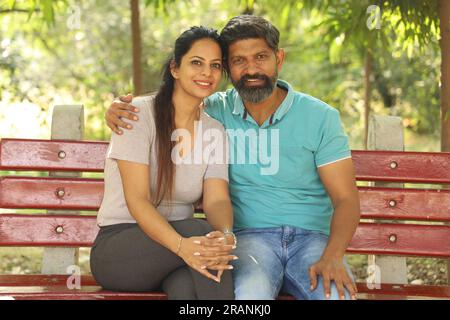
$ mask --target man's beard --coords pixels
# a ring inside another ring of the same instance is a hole
[[[270,77],[266,75],[262,74],[249,75],[247,74],[241,77],[238,81],[234,81],[231,79],[232,83],[238,92],[241,98],[245,101],[255,104],[259,103],[264,100],[268,98],[272,93],[275,87],[278,77],[277,71],[274,76]],[[250,87],[246,86],[247,80],[251,79],[257,79],[264,80],[264,84],[260,86],[254,86]]]

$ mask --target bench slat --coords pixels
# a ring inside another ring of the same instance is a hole
[[[17,300],[167,300],[167,295],[161,292],[117,292],[107,291],[98,286],[82,286],[81,289],[71,290],[64,286],[54,286],[50,287],[46,286],[40,287],[0,287],[0,297],[12,297]]]
[[[14,139],[0,139],[0,170],[71,171],[102,172],[104,167],[104,161],[109,142],[89,141],[47,140]],[[366,181],[379,181],[425,183],[450,184],[450,153],[409,152],[387,151],[373,151],[353,150],[352,154],[357,180]],[[64,159],[57,158],[60,151],[64,151],[66,155]],[[393,161],[397,164],[397,168],[390,168]]]
[[[103,179],[86,179],[64,178],[47,178],[25,177],[0,177],[0,208],[25,209],[55,209],[78,210],[98,210],[101,204],[104,191],[104,184]]]
[[[95,216],[76,216],[54,215],[38,215],[0,214],[0,246],[33,246],[31,247],[48,246],[79,247],[90,247],[92,244],[98,231]],[[62,227],[61,233],[57,233],[58,227]]]
[[[450,299],[450,286],[422,285],[398,284],[380,284],[379,290],[375,288],[369,289],[366,283],[357,283],[358,293],[358,298],[363,299],[377,300],[386,299],[388,295],[395,299],[404,299],[411,298],[424,297],[443,298]]]
[[[0,139],[0,170],[7,170],[49,171],[72,171],[95,172],[103,172],[105,157],[109,142],[83,141],[49,140],[6,139]],[[58,156],[62,150],[65,155],[64,159]]]
[[[362,218],[402,220],[448,221],[450,221],[450,190],[445,190],[415,189],[409,188],[405,189],[399,188],[358,187],[359,193]]]
[[[358,151],[352,151],[352,157],[356,172],[357,180],[366,181],[379,181],[398,182],[448,184],[450,183],[450,153],[438,152],[440,153],[422,152],[381,151]],[[395,163],[395,168],[390,167]]]
[[[450,257],[450,226],[432,226],[404,224],[360,223],[348,249],[348,253],[371,254],[380,254],[433,257],[446,258]],[[87,247],[91,246],[98,231],[95,216],[69,216],[57,215],[53,216],[41,215],[0,214],[0,246],[66,246]],[[57,233],[58,225],[63,227],[63,233]]]
[[[81,275],[81,286],[82,290],[70,290],[65,286],[69,275],[0,275],[0,296],[11,295],[18,299],[24,298],[45,299],[53,298],[66,299],[87,299],[96,298],[105,299],[122,298],[163,299],[167,298],[165,294],[161,292],[129,293],[104,291],[100,288],[92,275]],[[381,284],[379,288],[370,289],[366,283],[357,283],[358,293],[358,299],[390,299],[401,299],[427,297],[450,299],[450,286],[413,285]],[[280,300],[291,300],[292,296],[282,295],[277,298]]]
[[[102,179],[51,178],[32,177],[0,177],[0,208],[23,209],[54,209],[77,210],[98,210],[101,204],[104,190],[104,183]],[[362,216],[363,218],[384,219],[407,220],[450,221],[450,190],[399,189],[390,188],[359,187]],[[64,196],[59,197],[57,192],[64,190]]]
[[[360,223],[350,244],[347,251],[350,253],[367,254],[394,255],[414,256],[443,258],[450,258],[450,226],[402,224],[368,223]]]
[[[67,282],[69,275],[60,275],[28,274],[21,274],[19,275],[0,275],[0,287],[6,287],[4,286],[12,287],[19,286],[23,287],[30,286],[36,286],[40,287],[45,286],[64,286]],[[81,286],[99,286],[95,280],[92,275],[82,275],[80,280]]]

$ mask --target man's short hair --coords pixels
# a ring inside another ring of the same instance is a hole
[[[223,53],[224,59],[228,59],[228,50],[230,45],[239,40],[252,39],[257,38],[264,39],[268,45],[274,52],[278,52],[279,36],[279,32],[277,28],[268,21],[260,16],[246,15],[240,15],[231,19],[222,30],[220,36],[224,51]]]

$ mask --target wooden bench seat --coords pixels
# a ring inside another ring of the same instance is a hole
[[[0,300],[3,297],[12,297],[17,300],[76,300],[164,300],[168,297],[162,292],[115,292],[104,290],[99,286],[91,275],[81,275],[81,289],[69,289],[67,286],[68,275],[2,275],[0,278]]]
[[[440,189],[440,184],[450,184],[450,153],[387,152],[383,151],[352,151],[357,180],[431,184],[436,186],[424,188],[386,188],[366,186],[359,186],[362,215],[362,220],[348,249],[348,254],[367,254],[443,258],[450,258],[450,226],[442,223],[450,221],[450,190]],[[58,215],[7,213],[0,211],[0,246],[90,247],[98,231],[95,214],[101,203],[104,188],[102,179],[43,177],[30,177],[9,175],[0,177],[0,209],[15,209],[79,210],[91,211],[93,215]],[[0,144],[0,170],[17,171],[52,171],[103,172],[104,159],[108,143],[102,142],[12,139],[1,139]],[[69,290],[65,284],[69,275],[0,275],[0,296],[12,296],[18,299],[166,299],[165,295],[159,292],[141,293],[109,292],[101,289],[91,276],[83,275],[81,279],[81,289]],[[359,299],[389,299],[450,298],[450,286],[382,284],[380,289],[369,289],[365,283],[358,283]],[[278,299],[292,299],[283,295]]]
[[[11,296],[19,300],[33,300],[40,299],[57,300],[61,299],[82,300],[96,300],[100,299],[105,300],[122,300],[126,299],[133,300],[164,300],[168,297],[162,292],[147,292],[143,293],[135,292],[115,292],[104,290],[99,286],[91,275],[81,275],[81,282],[82,286],[80,290],[70,290],[66,285],[68,275],[2,275],[0,278],[0,298]],[[358,299],[383,300],[389,300],[424,299],[432,297],[434,299],[448,299],[450,296],[450,288],[445,286],[415,285],[404,285],[382,284],[380,289],[376,290],[369,290],[365,283],[358,283]],[[293,300],[291,296],[281,294],[278,299],[281,300]]]

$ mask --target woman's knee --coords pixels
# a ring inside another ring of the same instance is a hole
[[[235,298],[234,288],[234,284],[231,271],[225,271],[222,276],[219,292],[219,297],[216,298],[219,300],[234,300]]]
[[[191,274],[187,266],[178,269],[173,272],[163,281],[162,285],[162,289],[168,296],[168,300],[195,300],[197,299],[195,287]]]

